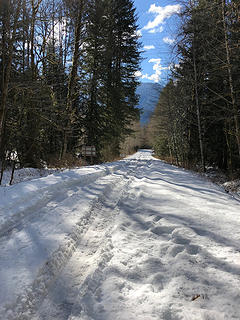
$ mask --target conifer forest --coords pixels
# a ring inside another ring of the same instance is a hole
[[[192,0],[184,3],[180,16],[181,24],[175,48],[179,63],[173,68],[171,78],[161,93],[159,101],[149,126],[150,138],[158,155],[176,163],[188,167],[198,166],[203,172],[210,165],[227,171],[230,175],[239,171],[240,167],[240,0],[202,0],[196,1]]]
[[[180,21],[177,39],[174,48],[176,63],[170,65],[171,73],[167,82],[163,84],[158,103],[147,126],[140,127],[137,88],[140,80],[136,75],[140,69],[141,55],[141,40],[138,34],[138,19],[133,0],[0,0],[0,161],[2,169],[8,165],[8,160],[16,157],[21,167],[36,167],[74,157],[83,145],[96,146],[96,162],[111,160],[119,156],[121,152],[121,144],[134,138],[133,147],[149,147],[154,149],[156,155],[178,165],[205,171],[207,166],[215,166],[231,174],[239,173],[240,167],[240,0],[195,0],[181,1]]]
[[[68,158],[76,153],[83,144],[96,147],[97,161],[103,160],[106,153],[109,157],[118,155],[120,143],[129,132],[129,124],[140,116],[136,106],[138,97],[135,92],[138,82],[134,75],[139,68],[140,55],[135,9],[131,0],[0,0],[0,68],[1,72],[0,83],[0,156],[2,165],[6,162],[11,154],[16,154],[21,166],[38,167],[50,161]]]

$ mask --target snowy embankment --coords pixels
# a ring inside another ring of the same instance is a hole
[[[5,234],[13,227],[17,224],[19,219],[21,219],[39,208],[44,206],[53,198],[58,194],[63,194],[68,192],[68,189],[76,185],[80,185],[83,186],[92,182],[101,177],[108,175],[121,165],[121,161],[107,165],[90,167],[86,167],[82,169],[78,169],[66,170],[60,173],[54,173],[48,176],[30,181],[22,182],[9,187],[0,188],[0,235]]]
[[[227,194],[219,187],[194,174],[167,164],[153,158],[150,152],[145,150],[137,153],[133,156],[117,163],[87,168],[55,175],[10,187],[4,189],[5,199],[1,189],[0,200],[2,220],[8,231],[2,233],[0,239],[0,319],[9,320],[15,319],[40,320],[104,320],[109,319],[132,320],[225,320],[240,319],[240,203]]]

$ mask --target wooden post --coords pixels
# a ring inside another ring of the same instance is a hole
[[[14,178],[15,166],[16,162],[15,164],[15,160],[13,160],[12,169],[10,183],[8,184],[12,185],[13,179]]]

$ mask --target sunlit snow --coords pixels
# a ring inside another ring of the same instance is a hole
[[[213,320],[240,319],[240,202],[229,195],[224,190],[198,175],[165,163],[152,157],[150,150],[141,150],[134,155],[118,162],[55,173],[47,177],[20,183],[10,187],[0,188],[0,319],[63,320],[144,320]]]

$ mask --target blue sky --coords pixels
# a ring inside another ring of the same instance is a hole
[[[178,22],[177,13],[180,9],[180,4],[173,0],[134,0],[138,17],[139,32],[141,35],[141,41],[144,47],[144,53],[142,54],[143,60],[141,66],[142,70],[138,74],[139,78],[141,82],[156,82],[162,84],[166,83],[168,74],[169,66],[174,60],[174,56],[172,53],[172,48],[175,42],[177,31]]]

